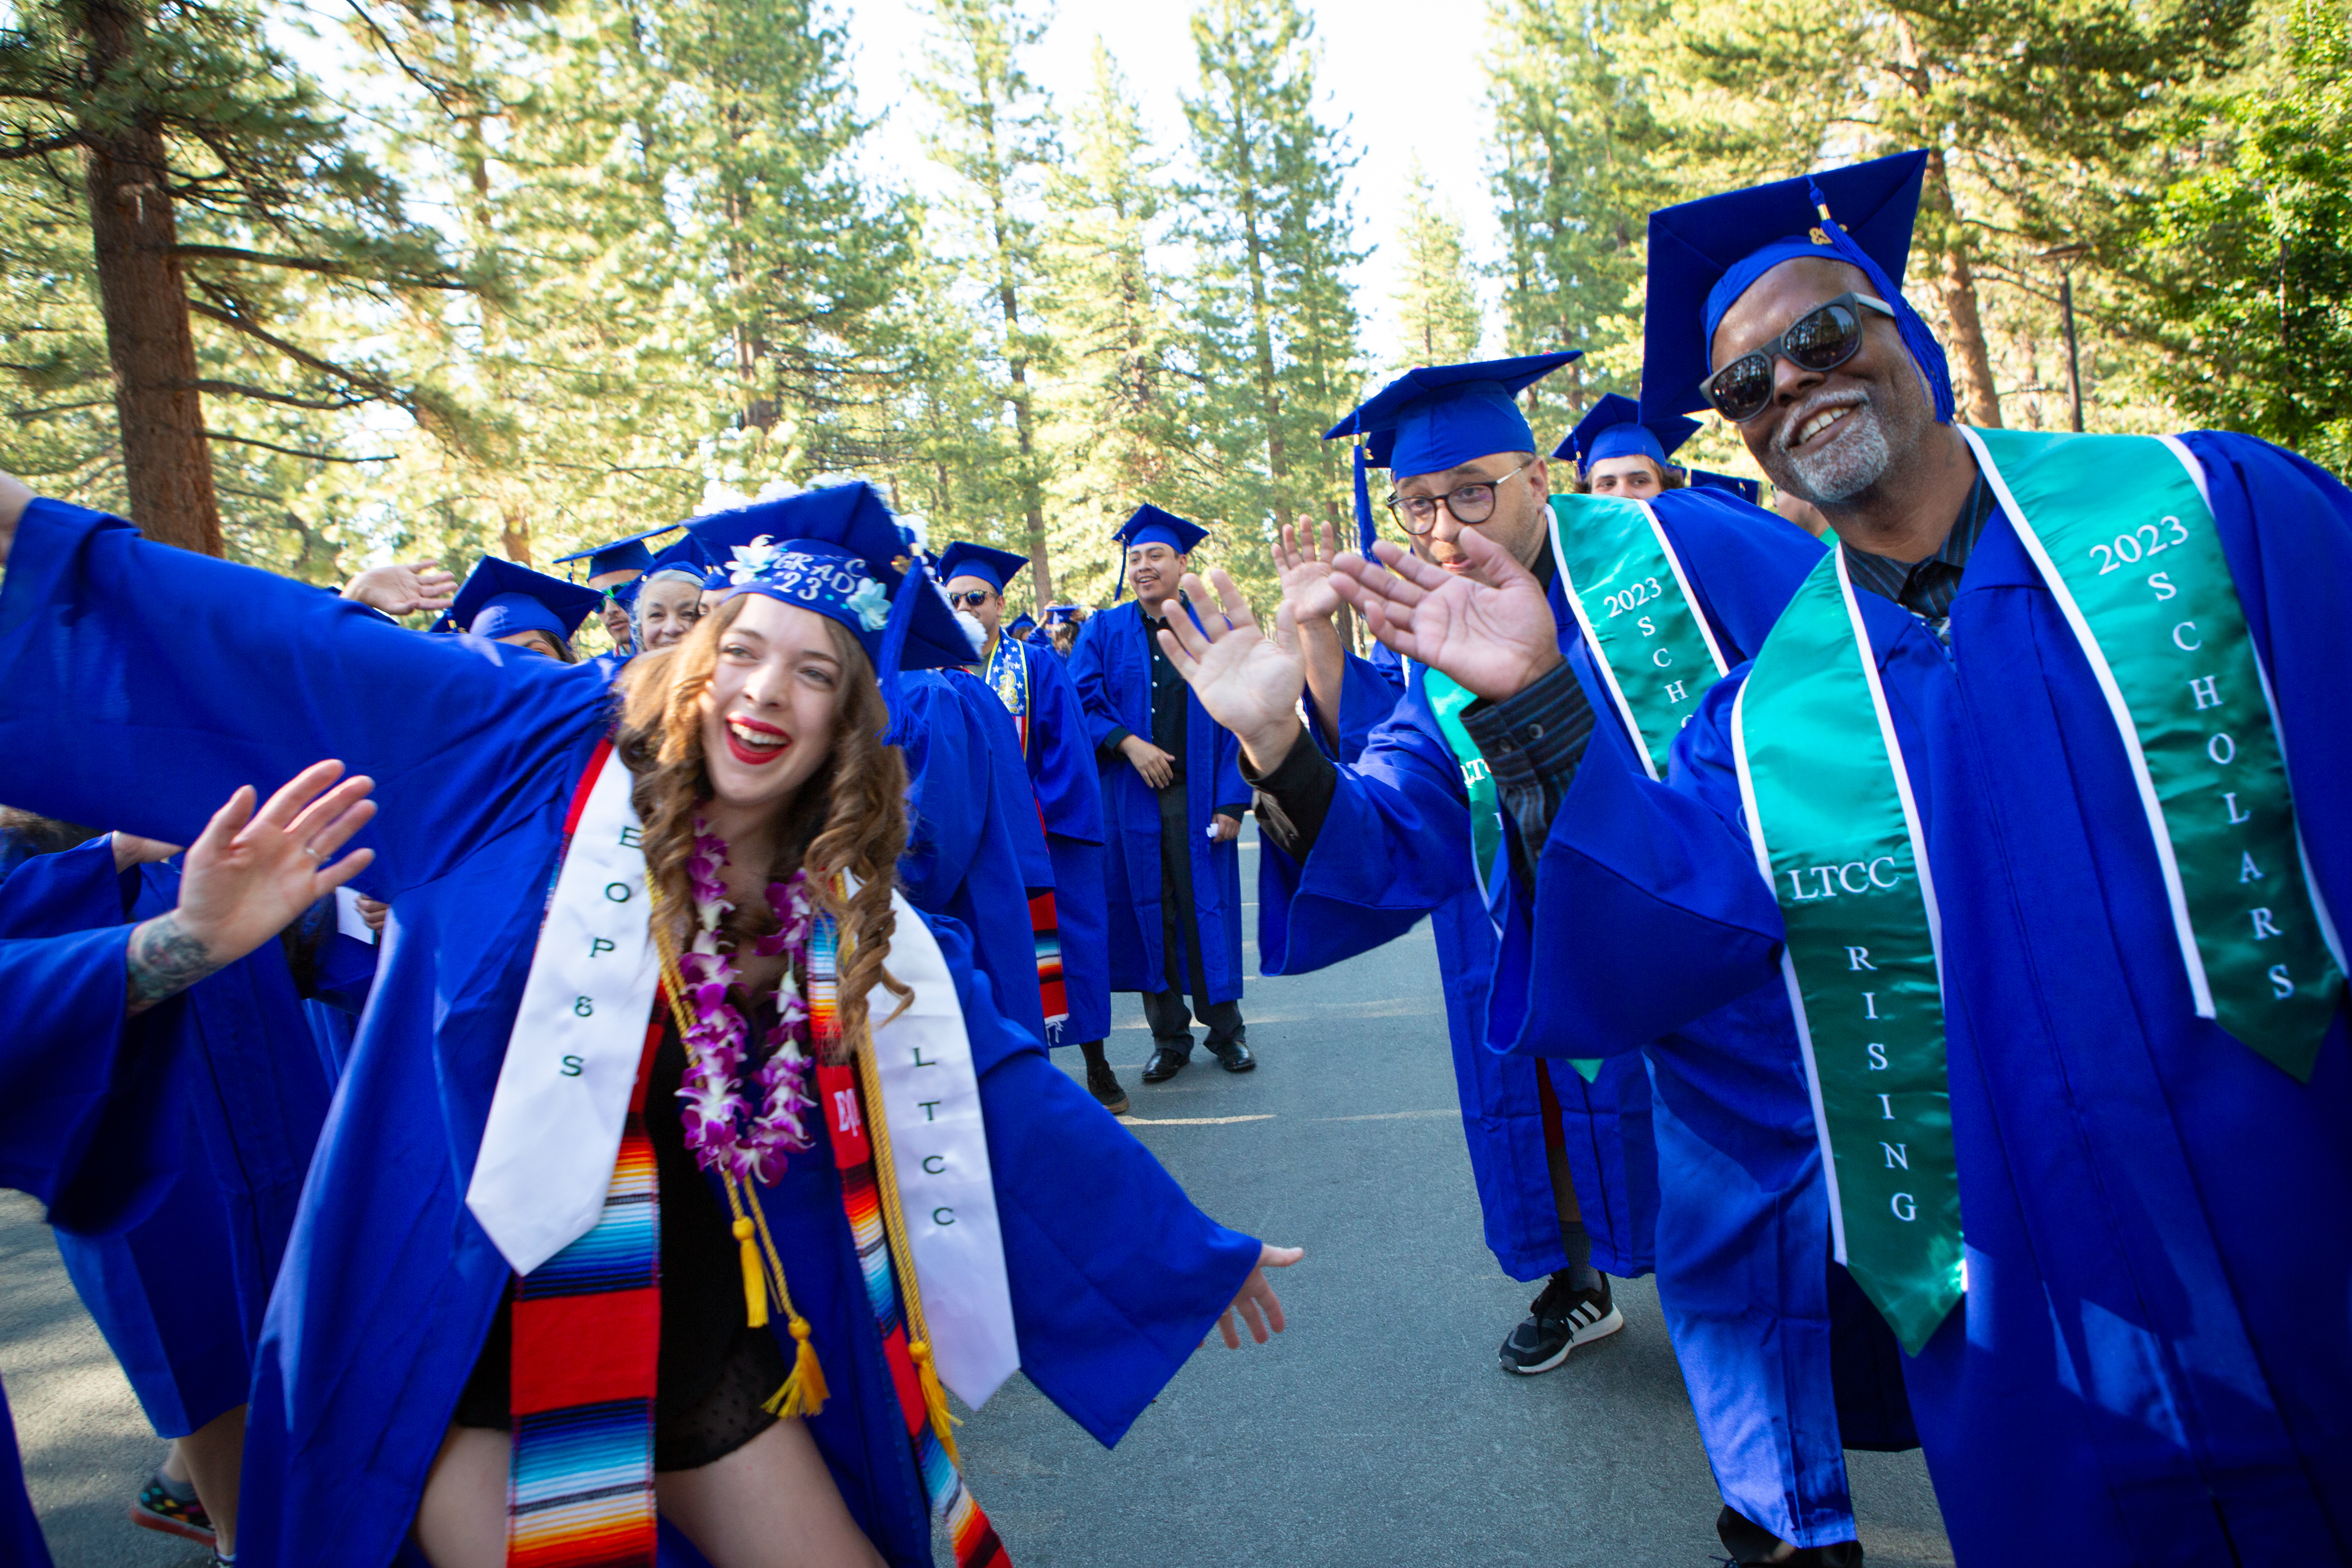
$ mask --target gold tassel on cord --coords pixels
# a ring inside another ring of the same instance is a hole
[[[739,1244],[740,1264],[746,1298],[748,1325],[752,1328],[765,1327],[769,1321],[768,1300],[763,1266],[755,1239],[757,1227],[751,1219],[739,1215],[733,1221],[732,1233]]]
[[[929,1423],[951,1463],[961,1468],[961,1462],[952,1431],[955,1421],[947,1405],[945,1394],[935,1369],[931,1350],[927,1341],[909,1339],[909,1355],[915,1363]]]
[[[820,1413],[829,1397],[829,1388],[813,1344],[811,1327],[805,1319],[795,1313],[789,1318],[789,1330],[796,1343],[793,1367],[782,1388],[762,1406],[771,1414],[784,1417],[812,1416]]]

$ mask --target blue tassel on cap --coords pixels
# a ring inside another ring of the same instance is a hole
[[[1368,456],[1366,445],[1360,437],[1353,447],[1353,488],[1356,520],[1359,531],[1360,553],[1368,560],[1375,559],[1373,548],[1377,531],[1370,504],[1368,473]]]
[[[894,596],[877,657],[877,676],[890,720],[883,737],[884,744],[902,745],[909,735],[905,720],[900,665],[920,595],[932,591],[929,574],[919,555],[911,554]]]

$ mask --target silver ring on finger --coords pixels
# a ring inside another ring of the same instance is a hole
[[[324,854],[314,846],[306,845],[301,847],[301,852],[313,860],[314,864],[323,864]]]

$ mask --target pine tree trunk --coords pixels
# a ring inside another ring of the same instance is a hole
[[[150,539],[217,557],[225,551],[200,395],[194,388],[197,367],[170,192],[163,137],[154,125],[93,125],[85,121],[85,168],[93,256],[110,363],[131,517]],[[78,10],[92,76],[101,78],[124,63],[136,49],[145,20],[128,0],[87,0]]]
[[[1996,385],[1979,310],[1965,228],[1958,219],[1941,149],[1930,151],[1923,201],[1932,208],[1939,221],[1941,244],[1937,247],[1940,270],[1934,281],[1948,323],[1949,353],[1958,416],[1965,422],[1987,428],[2000,428],[2002,423]]]

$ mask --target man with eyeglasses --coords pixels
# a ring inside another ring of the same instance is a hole
[[[1839,1257],[1906,1348],[1900,1363],[1958,1560],[2106,1565],[2341,1562],[2352,1526],[2352,1059],[2333,908],[2352,900],[2352,730],[2340,717],[2352,667],[2352,491],[2295,457],[2243,436],[2053,436],[1956,426],[1942,351],[1899,290],[1927,153],[1915,153],[1666,209],[1652,216],[1644,392],[1650,407],[1716,407],[1780,488],[1818,506],[1838,538],[1747,668],[1709,692],[1664,785],[1590,765],[1555,727],[1580,696],[1545,635],[1539,585],[1499,559],[1491,586],[1341,561],[1379,628],[1479,691],[1483,752],[1514,770],[1520,840],[1538,855],[1530,909],[1509,924],[1491,1037],[1537,1056],[1623,1048],[1727,997],[1781,984],[1802,1038]]]
[[[1267,847],[1261,873],[1261,962],[1269,974],[1318,967],[1379,945],[1429,914],[1440,947],[1463,1114],[1491,1249],[1515,1278],[1551,1277],[1500,1355],[1513,1372],[1544,1371],[1620,1322],[1604,1274],[1646,1272],[1654,1247],[1660,1297],[1726,1506],[1717,1524],[1736,1552],[1803,1566],[1859,1562],[1839,1438],[1842,1394],[1874,1389],[1874,1350],[1894,1351],[1883,1328],[1844,1345],[1862,1374],[1833,1377],[1823,1175],[1810,1134],[1795,1040],[1783,1016],[1736,1006],[1649,1043],[1649,1079],[1638,1056],[1573,1065],[1489,1051],[1484,1042],[1502,922],[1517,897],[1504,855],[1506,795],[1463,724],[1471,693],[1420,658],[1410,659],[1406,695],[1351,766],[1336,767],[1306,744],[1291,717],[1305,639],[1278,624],[1269,642],[1244,615],[1232,633],[1216,619],[1181,665],[1209,709],[1240,733]],[[1647,776],[1710,680],[1759,643],[1821,549],[1796,531],[1719,490],[1677,489],[1653,499],[1555,497],[1513,395],[1571,355],[1420,370],[1383,391],[1330,433],[1366,436],[1360,460],[1398,475],[1390,507],[1425,573],[1490,580],[1499,561],[1542,585],[1541,633],[1591,695],[1580,734],[1630,775]],[[1780,1125],[1748,1132],[1729,1155],[1691,1131],[1744,1118],[1756,1089],[1781,1092]],[[1891,1446],[1907,1442],[1897,1377],[1889,1418],[1854,1421],[1850,1441]],[[1286,605],[1293,623],[1332,613],[1344,575]]]
[[[1182,619],[1177,583],[1206,529],[1146,503],[1114,535],[1125,548],[1120,589],[1131,579],[1136,597],[1087,617],[1069,655],[1067,672],[1078,690],[1098,763],[1108,840],[1106,880],[1112,991],[1139,991],[1155,1045],[1142,1080],[1159,1084],[1175,1077],[1190,1060],[1194,1017],[1206,1026],[1208,1049],[1229,1073],[1255,1069],[1243,1016],[1242,909],[1235,841],[1250,794],[1235,768],[1235,739],[1203,710],[1168,661],[1157,636],[1172,609]]]
[[[1129,1110],[1129,1100],[1103,1051],[1110,1023],[1108,931],[1104,887],[1104,829],[1100,786],[1083,707],[1060,659],[1050,648],[1013,635],[1003,624],[1003,587],[1030,563],[1019,553],[958,540],[940,553],[936,573],[960,618],[969,615],[983,634],[978,659],[969,669],[992,691],[1013,718],[1052,864],[1053,890],[1030,900],[1039,947],[1039,973],[1047,1047],[1076,1042],[1087,1063],[1088,1089],[1115,1116]]]

